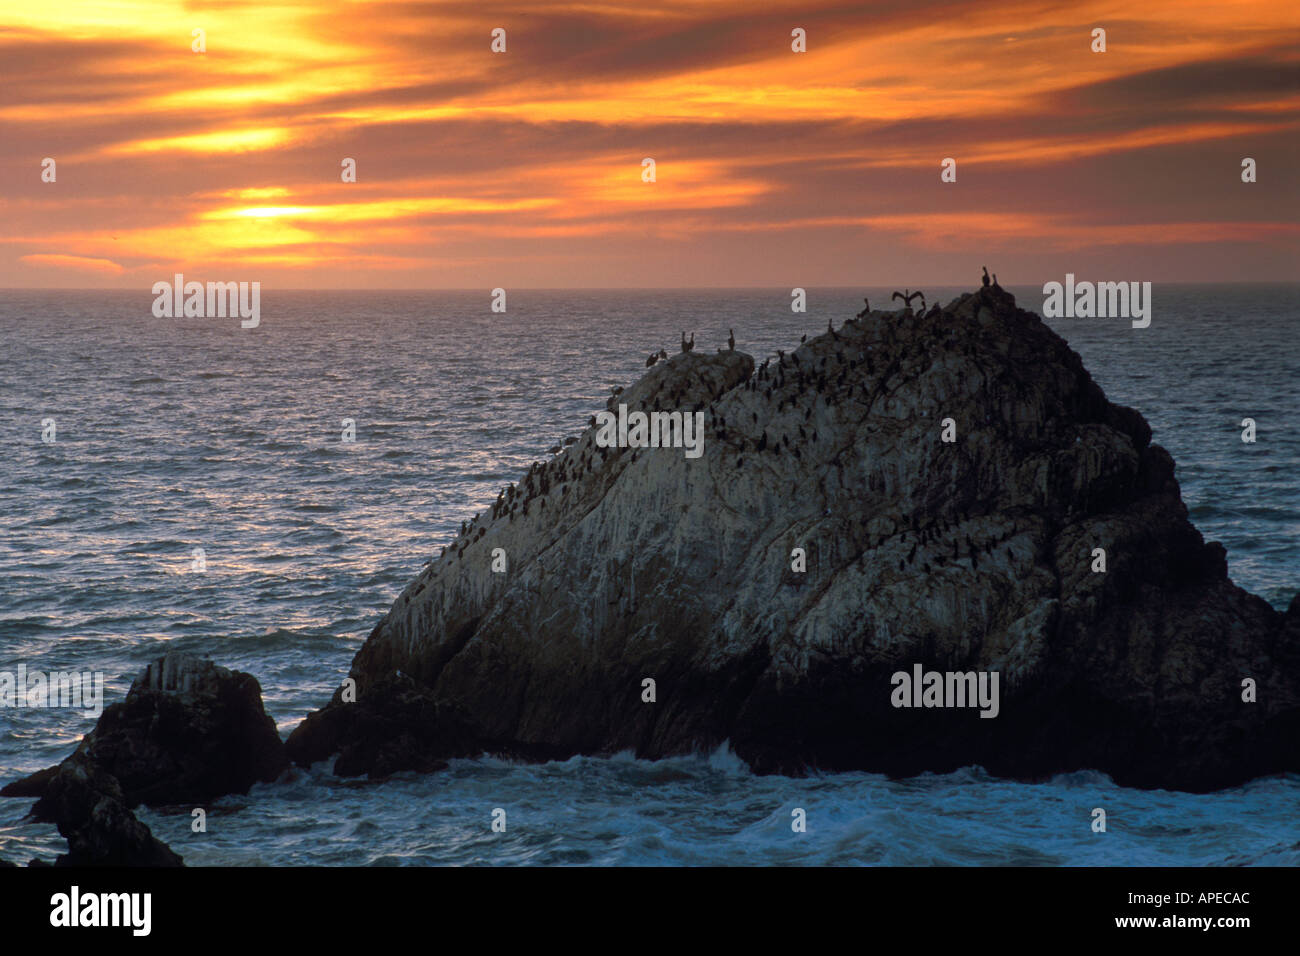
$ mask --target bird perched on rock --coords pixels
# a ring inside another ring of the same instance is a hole
[[[864,309],[858,313],[856,317],[860,319],[866,317],[870,311],[869,299],[864,296]]]
[[[728,347],[730,351],[734,351],[735,347],[734,330],[729,329]]]
[[[990,280],[989,273],[986,266],[983,266],[982,286],[986,288],[990,286]]]
[[[892,294],[891,299],[900,299],[904,302],[905,308],[911,309],[911,300],[919,297],[921,300],[921,308],[925,309],[925,302],[923,293],[919,292],[913,293],[906,289],[901,293],[896,291]]]
[[[647,359],[644,366],[648,368],[653,366],[658,360],[658,353],[651,353]]]

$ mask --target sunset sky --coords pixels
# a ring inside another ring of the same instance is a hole
[[[1063,277],[1164,281],[1295,280],[1300,244],[1300,3],[1149,0],[1141,3],[945,2],[566,2],[223,2],[0,0],[0,287],[148,287],[181,271],[187,279],[259,281],[269,287],[530,287],[974,284],[985,262],[1009,285]],[[1241,182],[1242,158],[1258,161],[1258,183]],[[957,183],[940,182],[943,158],[957,159]],[[340,182],[343,158],[356,159],[358,182]],[[1107,52],[1091,52],[1093,28],[1106,28]],[[807,31],[807,53],[791,52],[793,28]],[[43,158],[57,161],[57,182],[41,182]],[[506,53],[491,52],[491,31],[506,29]],[[641,182],[644,157],[656,160],[656,183]],[[205,30],[206,53],[192,53],[193,30]]]

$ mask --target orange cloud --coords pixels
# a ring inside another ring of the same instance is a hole
[[[1205,0],[1155,0],[1136,9],[1096,0],[1065,8],[1003,0],[974,7],[959,0],[844,4],[692,0],[522,3],[288,2],[197,8],[178,0],[66,0],[57,10],[12,4],[0,11],[0,118],[7,132],[0,176],[16,185],[2,203],[0,284],[24,285],[76,270],[131,281],[143,263],[258,264],[288,283],[332,281],[348,261],[354,277],[443,264],[451,285],[477,280],[482,263],[562,264],[566,275],[581,275],[591,255],[624,257],[604,265],[605,280],[643,283],[647,267],[671,286],[677,257],[710,257],[723,284],[767,275],[743,242],[720,248],[717,237],[794,235],[816,261],[836,261],[845,240],[864,244],[858,259],[924,257],[996,240],[1029,270],[1047,249],[1118,248],[1168,264],[1178,245],[1262,242],[1276,261],[1294,248],[1297,197],[1285,184],[1300,118],[1300,7],[1283,1],[1237,6]],[[1260,180],[1244,191],[1236,168],[1244,155],[1260,160]],[[47,155],[59,161],[58,182],[43,183],[34,164]],[[492,54],[488,34],[497,25],[508,29],[508,52]],[[939,161],[958,159],[958,182],[940,183]],[[358,183],[339,181],[344,156],[358,160]],[[1091,52],[1091,29],[1107,28],[1107,53]],[[807,53],[789,48],[793,26],[807,30]],[[657,182],[641,182],[641,158],[657,161]],[[206,53],[191,51],[195,29],[203,29]]]
[[[119,275],[126,271],[122,265],[109,259],[59,254],[29,254],[18,257],[20,261],[33,265],[85,271],[103,274]]]

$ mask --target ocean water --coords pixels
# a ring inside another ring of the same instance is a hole
[[[402,587],[468,518],[603,405],[611,387],[634,382],[651,350],[676,350],[680,331],[695,331],[698,349],[721,347],[734,328],[738,347],[761,357],[854,315],[865,293],[881,306],[890,289],[810,289],[807,314],[791,314],[788,290],[511,291],[506,315],[491,313],[488,292],[263,292],[261,327],[243,331],[237,319],[154,319],[149,292],[0,292],[0,669],[104,671],[107,704],[122,698],[134,675],[170,645],[255,674],[283,735],[331,695],[363,639]],[[1089,770],[1030,785],[993,779],[978,768],[899,781],[862,773],[757,778],[725,749],[652,763],[621,755],[524,766],[489,758],[455,762],[448,772],[376,782],[334,779],[321,764],[211,806],[206,834],[191,834],[189,808],[139,811],[141,818],[191,864],[985,864],[1300,864],[1300,775],[1275,776],[1209,796],[1128,790]],[[1140,409],[1174,459],[1193,523],[1226,545],[1232,578],[1283,610],[1300,586],[1300,286],[1156,286],[1153,325],[1137,331],[1124,319],[1053,320],[1112,400]],[[0,782],[60,761],[95,721],[74,710],[0,709]],[[0,858],[49,860],[67,847],[52,827],[23,821],[30,800],[0,800]],[[1041,290],[1012,287],[1022,307],[1041,309]],[[1109,833],[1091,834],[1090,810],[1107,808]],[[1244,417],[1257,421],[1258,443],[1239,440]],[[491,833],[493,808],[507,810],[507,833]],[[793,809],[807,811],[808,833],[791,832]],[[356,443],[341,442],[343,419],[355,420]],[[53,418],[57,441],[41,442],[42,420]],[[193,548],[204,549],[206,571],[191,570]],[[964,290],[931,290],[943,302]]]

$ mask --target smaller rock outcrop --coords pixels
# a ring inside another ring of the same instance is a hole
[[[47,781],[44,794],[33,809],[35,818],[56,822],[60,833],[68,840],[69,852],[58,857],[55,866],[183,866],[182,858],[153,836],[149,828],[138,820],[126,804],[122,789],[115,777],[79,752],[63,762]]]
[[[263,709],[260,683],[249,674],[231,671],[183,652],[173,651],[151,663],[131,687],[126,700],[106,708],[93,731],[84,738],[75,753],[117,779],[127,806],[202,803],[229,793],[246,793],[253,783],[274,780],[289,764],[273,720]],[[2,796],[43,796],[59,768],[50,768],[1,789]]]
[[[152,662],[132,685],[125,700],[106,708],[93,730],[64,762],[3,787],[0,796],[38,798],[31,813],[36,820],[55,823],[69,844],[69,853],[60,857],[56,865],[89,866],[105,865],[180,866],[183,859],[158,840],[131,812],[136,805],[201,804],[230,793],[246,793],[255,782],[274,780],[289,764],[273,720],[263,709],[260,684],[254,677],[175,650]]]

